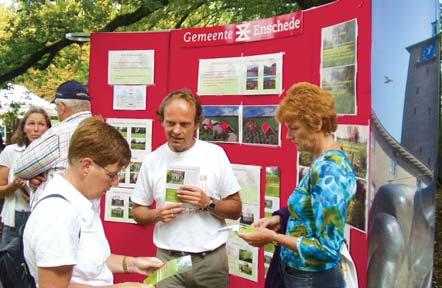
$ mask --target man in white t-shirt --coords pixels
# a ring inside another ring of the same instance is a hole
[[[198,287],[223,288],[228,287],[228,267],[225,246],[228,236],[227,232],[216,232],[220,228],[225,226],[225,219],[236,219],[240,217],[241,211],[241,202],[239,194],[240,187],[235,177],[229,161],[223,149],[216,145],[195,139],[194,135],[202,120],[202,110],[199,100],[188,90],[177,90],[166,96],[161,103],[158,113],[166,135],[167,142],[148,155],[143,161],[133,196],[131,198],[135,205],[133,212],[135,220],[141,224],[150,224],[155,223],[154,242],[158,248],[157,257],[164,261],[186,255],[191,255],[193,266],[192,270],[167,279],[158,284],[158,288],[173,287]],[[183,171],[199,170],[200,174],[199,185],[180,185],[177,191],[178,203],[165,201],[167,173],[170,167],[182,167]],[[148,208],[153,202],[157,202],[155,208]]]

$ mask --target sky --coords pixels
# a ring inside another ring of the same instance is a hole
[[[429,38],[432,36],[432,27],[431,23],[437,19],[438,11],[438,0],[372,0],[372,13],[373,17],[372,36],[372,98],[373,108],[375,112],[382,124],[392,136],[400,143],[401,137],[401,133],[403,109],[409,58],[409,54],[406,47]],[[392,82],[385,83],[384,75],[393,80]]]

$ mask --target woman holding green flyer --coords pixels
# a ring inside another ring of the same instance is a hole
[[[307,174],[302,178],[294,191],[288,199],[288,209],[290,213],[285,231],[280,231],[282,217],[277,215],[254,222],[255,232],[238,234],[252,246],[262,246],[268,243],[280,245],[281,275],[285,288],[342,287],[346,286],[339,264],[341,257],[341,250],[344,243],[344,229],[348,204],[356,191],[356,178],[351,164],[342,150],[341,146],[335,141],[333,134],[337,127],[337,118],[333,96],[328,92],[315,85],[306,82],[294,84],[287,92],[286,97],[282,99],[275,116],[278,121],[286,123],[288,129],[287,137],[297,146],[298,150],[312,153],[314,160]]]
[[[97,202],[106,191],[118,184],[118,172],[130,162],[131,153],[127,142],[116,129],[97,118],[88,118],[81,123],[72,136],[69,147],[68,156],[69,167],[64,175],[58,174],[49,182],[35,206],[26,225],[24,233],[24,254],[30,272],[36,281],[37,287],[43,288],[74,287],[154,287],[143,283],[127,283],[113,284],[113,273],[136,273],[148,276],[153,270],[162,266],[162,261],[153,257],[134,257],[112,254],[102,226]]]

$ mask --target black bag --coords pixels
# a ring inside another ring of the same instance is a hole
[[[13,238],[4,249],[0,249],[0,278],[4,288],[36,288],[34,280],[29,271],[24,259],[22,243],[22,231],[20,231],[20,238]]]
[[[4,248],[0,250],[0,278],[3,288],[36,288],[35,282],[24,259],[23,240],[23,236],[25,225],[19,228],[19,238],[13,238],[11,242]],[[44,197],[38,201],[34,208],[43,200],[49,198],[61,198],[69,202],[65,197],[59,194],[51,194]]]

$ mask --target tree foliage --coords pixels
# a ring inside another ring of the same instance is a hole
[[[59,0],[55,1],[33,0],[20,0],[10,9],[0,8],[0,85],[12,81],[22,83],[38,94],[50,99],[57,84],[66,79],[75,79],[85,82],[88,76],[89,45],[77,43],[65,38],[66,33],[73,32],[151,31],[187,27],[203,27],[245,21],[274,16],[333,1],[331,0],[310,0],[306,1],[296,0],[194,0],[129,0],[125,1],[109,0]]]
[[[16,102],[11,102],[9,106],[9,108],[7,112],[0,115],[0,120],[2,120],[2,124],[5,128],[5,136],[6,144],[10,144],[11,138],[14,132],[17,128],[19,123],[19,118],[18,118],[20,107],[21,109],[21,104]]]

